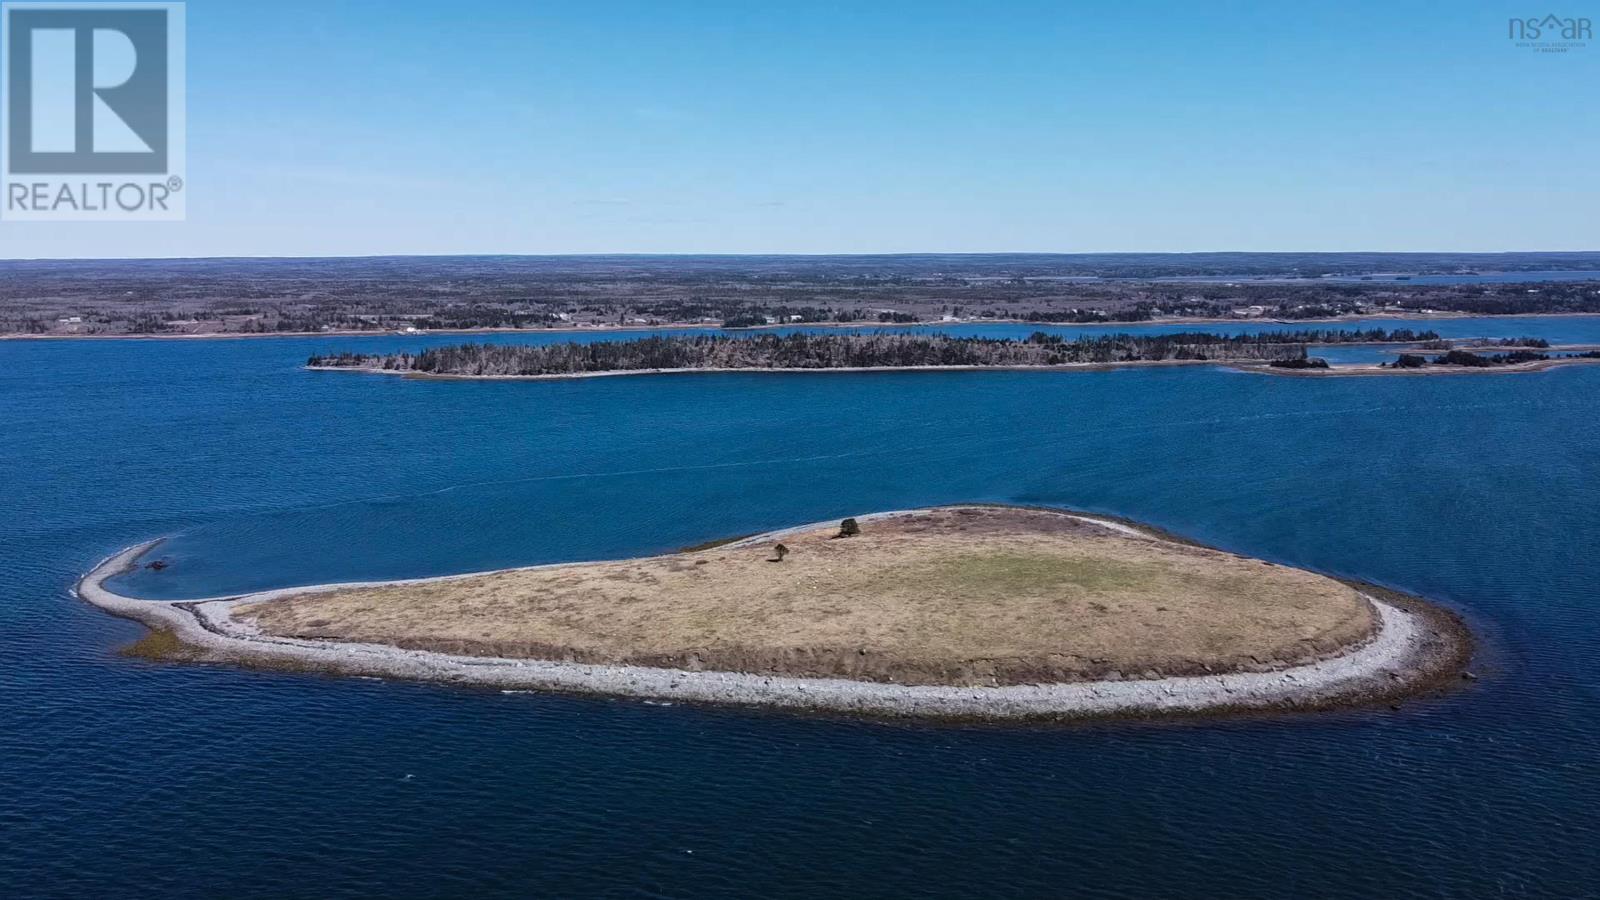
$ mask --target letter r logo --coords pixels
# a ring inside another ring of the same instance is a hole
[[[4,54],[8,87],[6,137],[12,174],[165,174],[168,169],[169,118],[168,11],[164,9],[30,5],[7,6]]]

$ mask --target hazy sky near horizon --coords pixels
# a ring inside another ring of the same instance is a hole
[[[1600,120],[1592,106],[1600,78],[1600,41],[1559,55],[1518,48],[1507,38],[1507,17],[1547,12],[1600,19],[1600,6],[1586,2],[1416,2],[830,3],[319,0],[193,0],[188,5],[188,221],[184,223],[0,223],[0,258],[431,253],[1353,250],[1600,250]]]

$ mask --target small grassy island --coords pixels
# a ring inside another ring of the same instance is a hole
[[[163,656],[528,688],[904,715],[1065,718],[1315,707],[1388,698],[1429,688],[1460,670],[1468,641],[1453,616],[1412,598],[1182,542],[1122,523],[1048,510],[983,505],[891,513],[792,529],[662,556],[609,562],[565,564],[404,582],[298,588],[210,601],[163,603],[120,597],[104,587],[104,580],[134,564],[147,547],[131,548],[85,576],[78,592],[96,605],[158,628]]]
[[[1116,334],[1069,339],[1039,332],[1021,340],[950,336],[938,333],[826,334],[802,333],[745,337],[714,335],[654,337],[623,341],[529,345],[469,344],[387,355],[344,354],[312,356],[308,367],[448,377],[563,377],[626,373],[759,370],[778,371],[986,368],[1035,368],[1205,362],[1265,363],[1303,359],[1312,344],[1411,343],[1439,338],[1435,332],[1373,329],[1280,331],[1243,335],[1225,335],[1197,332],[1156,335]]]

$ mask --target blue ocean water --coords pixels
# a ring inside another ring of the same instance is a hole
[[[1487,377],[1296,379],[1199,368],[1125,371],[672,376],[549,382],[431,382],[300,369],[310,352],[407,347],[461,338],[368,338],[0,343],[0,896],[594,896],[1595,897],[1600,873],[1600,367]],[[1053,728],[908,725],[137,662],[116,654],[141,632],[72,599],[70,583],[98,559],[133,542],[168,534],[169,569],[124,578],[124,589],[152,597],[190,597],[338,579],[389,578],[662,551],[722,536],[874,510],[963,501],[1047,504],[1131,516],[1228,549],[1412,590],[1458,608],[1484,638],[1477,683],[1403,707],[1302,717]],[[1600,319],[1486,320],[1469,333],[1594,341]]]

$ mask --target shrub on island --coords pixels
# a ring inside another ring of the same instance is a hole
[[[1274,360],[1269,363],[1270,367],[1285,369],[1297,370],[1320,369],[1330,369],[1329,363],[1323,358],[1302,357],[1298,358]]]
[[[1477,368],[1487,368],[1497,366],[1521,364],[1549,360],[1549,355],[1528,350],[1518,350],[1507,353],[1485,356],[1461,350],[1452,350],[1435,360],[1436,365],[1450,365]]]
[[[1487,358],[1471,352],[1462,350],[1451,350],[1436,359],[1435,363],[1439,365],[1450,365],[1481,368],[1485,368],[1492,365],[1491,361]]]

